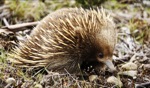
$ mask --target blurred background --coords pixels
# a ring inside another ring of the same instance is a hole
[[[146,87],[144,88],[149,88],[146,86],[150,84],[145,82],[150,82],[150,0],[0,0],[0,88],[10,88],[6,81],[7,79],[11,78],[11,80],[16,82],[16,84],[12,84],[11,88],[22,88],[20,87],[26,88],[39,88],[43,88],[41,86],[49,85],[50,82],[46,80],[52,80],[55,85],[48,88],[54,87],[55,88],[61,87],[68,88],[72,86],[72,88],[79,88],[85,86],[88,88],[97,88],[102,87],[109,88],[107,87],[120,88],[123,86],[123,88],[143,88],[141,87],[137,87],[136,83],[137,84],[146,83],[141,85]],[[74,80],[72,77],[68,76],[61,75],[63,81],[55,80],[50,77],[54,76],[44,75],[39,73],[38,75],[32,72],[32,70],[24,72],[20,69],[13,68],[6,60],[8,52],[15,46],[17,46],[19,40],[20,41],[25,40],[27,35],[29,35],[32,30],[42,18],[56,10],[62,8],[69,8],[72,7],[82,7],[87,9],[94,8],[92,9],[104,7],[107,13],[108,11],[113,18],[116,25],[116,29],[118,33],[118,39],[116,47],[114,52],[113,59],[115,65],[118,70],[122,76],[117,76],[120,81],[124,85],[120,84],[114,83],[115,85],[119,85],[119,87],[114,87],[114,85],[107,83],[106,77],[112,76],[109,73],[101,74],[98,79],[93,82],[89,82],[90,79],[81,81],[81,80]],[[34,87],[37,85],[39,87]]]

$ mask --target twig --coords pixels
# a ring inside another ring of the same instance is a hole
[[[65,70],[70,77],[76,82],[79,88],[81,88],[81,87],[75,78],[65,69]]]
[[[5,5],[4,5],[0,7],[0,11],[2,11],[2,10],[10,8],[9,6]]]
[[[150,82],[147,82],[145,83],[138,84],[134,87],[137,88],[146,88],[150,87]]]
[[[8,20],[7,22],[6,18],[3,18],[3,20],[6,26],[2,27],[3,28],[7,28],[12,30],[13,29],[17,29],[29,26],[33,26],[38,24],[39,22],[40,21],[34,22],[25,23],[13,25],[9,25]]]
[[[7,22],[6,18],[3,18],[3,20],[6,26],[8,27],[9,25],[8,20]]]

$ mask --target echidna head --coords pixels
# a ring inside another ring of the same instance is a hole
[[[100,62],[104,63],[108,66],[111,71],[115,71],[115,68],[112,62],[112,58],[113,52],[116,42],[116,31],[114,30],[115,28],[110,24],[106,26],[105,25],[104,29],[101,30],[99,34],[97,34],[97,39],[96,37],[97,41],[96,39],[97,44],[97,48],[96,59]]]
[[[116,42],[117,38],[116,35],[115,26],[113,22],[110,17],[106,15],[103,11],[102,9],[101,11],[96,14],[95,17],[93,15],[93,19],[96,21],[90,21],[90,26],[91,24],[93,28],[92,28],[90,32],[87,32],[87,40],[85,44],[88,44],[86,48],[90,49],[89,50],[89,55],[85,54],[87,55],[87,59],[85,61],[93,62],[91,61],[97,62],[92,64],[94,64],[103,63],[107,65],[111,71],[115,71],[116,70],[112,62],[112,58],[113,52]],[[95,31],[92,31],[93,30]]]

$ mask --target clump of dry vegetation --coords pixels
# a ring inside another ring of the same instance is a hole
[[[143,1],[121,0],[114,0],[110,1],[110,0],[103,2],[103,0],[94,0],[92,5],[89,5],[89,0],[80,0],[83,2],[79,2],[79,0],[66,0],[66,3],[62,0],[32,0],[34,1],[26,0],[5,0],[0,7],[0,38],[0,87],[4,87],[9,88],[9,87],[22,88],[43,88],[48,87],[46,88],[57,87],[77,87],[82,88],[86,87],[90,88],[105,87],[134,88],[132,87],[139,88],[139,86],[143,86],[147,88],[150,86],[150,12],[149,5]],[[34,26],[37,24],[36,22],[43,18],[47,14],[57,9],[65,7],[70,7],[83,6],[87,8],[90,6],[96,7],[95,6],[101,7],[99,6],[101,5],[108,10],[107,11],[111,12],[111,16],[113,16],[116,23],[118,35],[118,41],[114,53],[113,59],[115,65],[117,69],[117,73],[113,74],[108,71],[101,72],[97,76],[96,74],[92,74],[85,76],[84,75],[78,76],[70,74],[66,72],[66,74],[61,74],[54,72],[47,71],[47,68],[37,69],[32,69],[34,68],[27,69],[14,67],[10,62],[6,61],[7,57],[7,53],[14,47],[17,46],[17,42],[22,40],[26,38],[26,35],[29,35]],[[99,4],[94,3],[98,1],[102,3]],[[30,23],[34,22],[36,23]],[[29,23],[28,24],[23,23]]]

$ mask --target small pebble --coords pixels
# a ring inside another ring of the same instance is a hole
[[[35,84],[34,88],[43,88],[41,84]]]
[[[17,81],[13,78],[8,78],[7,80],[6,78],[6,83],[11,84],[15,84],[16,82]]]
[[[129,62],[127,63],[123,65],[122,64],[122,69],[131,70],[136,70],[138,66],[136,66],[138,65],[132,62]]]
[[[89,78],[90,83],[91,82],[95,80],[95,79],[99,77],[96,75],[90,75]]]
[[[129,70],[131,71],[127,71],[119,72],[120,75],[126,75],[134,78],[135,79],[137,75],[137,71]]]
[[[113,76],[112,76],[108,78],[107,81],[108,83],[112,83],[120,87],[121,88],[123,85],[121,81],[119,81],[121,80]]]
[[[150,64],[144,64],[144,70],[145,70],[149,71],[150,69]]]

